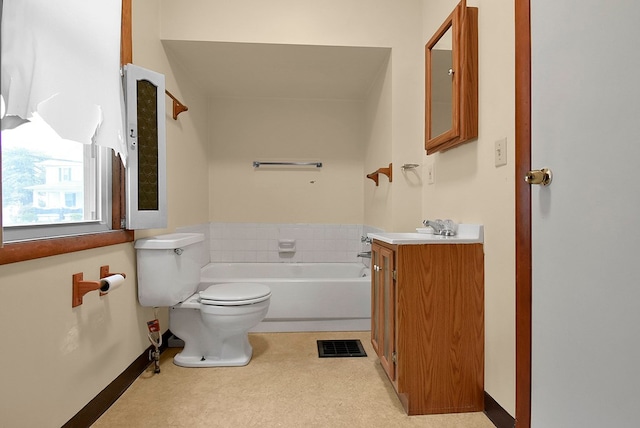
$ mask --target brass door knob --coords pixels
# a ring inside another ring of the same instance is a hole
[[[528,172],[525,176],[524,180],[529,184],[535,184],[545,186],[549,185],[552,181],[553,176],[551,170],[547,168],[544,168],[539,170],[532,170]]]

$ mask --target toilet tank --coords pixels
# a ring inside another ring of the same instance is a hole
[[[135,246],[137,258],[138,299],[141,305],[153,307],[174,305],[185,300],[195,292],[200,281],[201,255],[204,250],[204,235],[199,233],[173,233],[135,240]]]

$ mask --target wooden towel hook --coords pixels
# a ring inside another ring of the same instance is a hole
[[[177,120],[177,116],[181,113],[188,110],[188,107],[183,104],[174,96],[167,90],[165,90],[166,95],[167,95],[172,99],[173,103],[173,112],[172,116],[174,120]]]
[[[368,173],[366,177],[373,180],[377,187],[379,184],[379,174],[383,174],[387,176],[389,180],[389,182],[392,182],[392,164],[391,162],[387,168],[379,168],[374,172],[369,174]]]

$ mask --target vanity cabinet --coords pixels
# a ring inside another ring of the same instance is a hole
[[[482,411],[484,407],[484,258],[482,244],[418,244],[394,245],[373,239],[372,245],[372,345],[406,412],[410,415]]]

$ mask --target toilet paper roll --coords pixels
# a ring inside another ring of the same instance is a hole
[[[103,293],[107,293],[118,287],[124,283],[125,279],[122,274],[116,274],[101,279],[101,283],[100,290]]]

